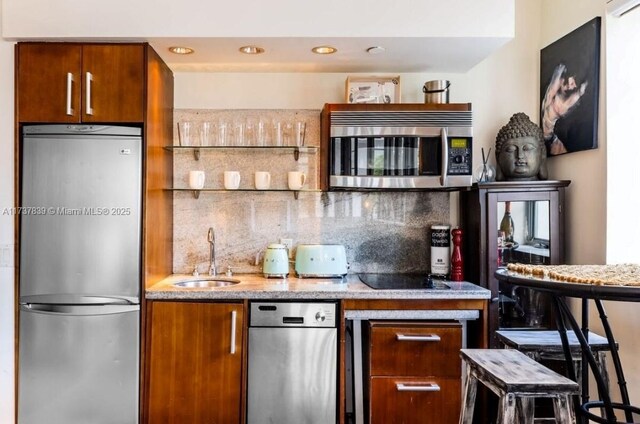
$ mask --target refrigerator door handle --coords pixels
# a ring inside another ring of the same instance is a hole
[[[76,305],[91,305],[95,306],[104,305],[138,305],[140,300],[136,297],[122,296],[78,295],[70,294],[50,294],[48,295],[33,295],[20,297],[20,304],[53,304]]]
[[[79,316],[116,314],[139,311],[141,306],[137,305],[70,305],[48,304],[34,304],[28,303],[20,305],[21,311],[28,312],[45,314],[58,315]]]
[[[119,296],[97,296],[83,295],[81,297],[83,301],[81,304],[93,305],[97,304],[104,305],[139,305],[139,297]],[[45,303],[44,301],[39,303]]]

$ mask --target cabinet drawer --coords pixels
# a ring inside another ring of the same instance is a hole
[[[462,334],[461,325],[457,323],[405,323],[371,322],[370,337],[370,375],[375,376],[428,376],[459,377],[461,373],[461,361],[459,355]]]
[[[457,378],[413,378],[371,377],[370,424],[387,424],[391,423],[404,424],[425,424],[429,423],[450,424],[458,423],[461,398],[461,380]]]

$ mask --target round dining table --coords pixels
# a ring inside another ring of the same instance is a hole
[[[590,420],[597,423],[611,424],[618,423],[634,423],[634,414],[640,414],[640,408],[631,405],[623,369],[612,328],[604,308],[603,301],[640,302],[640,286],[599,285],[557,281],[548,277],[522,273],[502,268],[495,271],[495,277],[500,281],[515,286],[520,286],[552,294],[557,326],[560,335],[568,371],[568,377],[577,382],[575,367],[567,335],[568,328],[574,331],[578,339],[582,353],[582,362],[589,365],[581,367],[582,377],[581,397],[575,396],[575,408],[579,423],[586,424]],[[587,342],[589,330],[589,300],[594,302],[608,342],[620,392],[621,402],[613,402],[606,383],[597,365],[594,353]],[[599,400],[589,400],[589,368],[593,375],[598,391]],[[580,299],[582,306],[580,321],[575,317],[568,303],[569,298]],[[596,409],[601,411],[599,415],[594,414]],[[624,416],[624,421],[619,421]]]

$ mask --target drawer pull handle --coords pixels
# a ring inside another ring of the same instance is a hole
[[[440,336],[434,334],[428,335],[412,335],[396,334],[396,339],[399,341],[415,341],[434,342],[438,342],[441,340]]]
[[[400,392],[404,391],[427,392],[437,392],[441,390],[440,386],[434,383],[430,383],[426,385],[407,385],[403,383],[396,383],[396,389]]]

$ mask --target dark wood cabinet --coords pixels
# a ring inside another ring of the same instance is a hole
[[[455,323],[371,321],[368,327],[367,363],[369,378],[367,383],[366,395],[369,420],[371,424],[401,423],[408,424],[423,424],[436,422],[446,424],[458,422],[461,397],[461,364],[459,353],[462,346],[462,333],[461,324]]]
[[[553,328],[555,323],[552,315],[550,301],[546,295],[523,288],[500,285],[493,275],[498,268],[512,262],[548,264],[564,263],[564,192],[570,181],[532,181],[528,182],[501,182],[478,184],[470,189],[460,193],[460,217],[461,227],[464,231],[463,250],[465,279],[492,290],[492,298],[489,308],[489,342],[492,347],[500,346],[494,332],[500,328]],[[500,225],[508,211],[513,222],[511,238],[500,232]]]
[[[147,369],[148,423],[212,423],[229,424],[241,422],[241,406],[244,311],[243,304],[222,303],[149,301],[148,314],[149,327],[147,341],[148,348]]]
[[[140,123],[144,121],[145,89],[145,44],[87,44],[65,43],[19,43],[16,48],[17,114],[19,122],[44,123]]]
[[[80,85],[80,70],[82,66],[82,49],[80,45],[71,44],[37,43],[19,43],[16,49],[16,90],[17,108],[16,112],[19,120],[26,122],[66,122],[73,123],[80,122],[80,104],[81,100]]]

